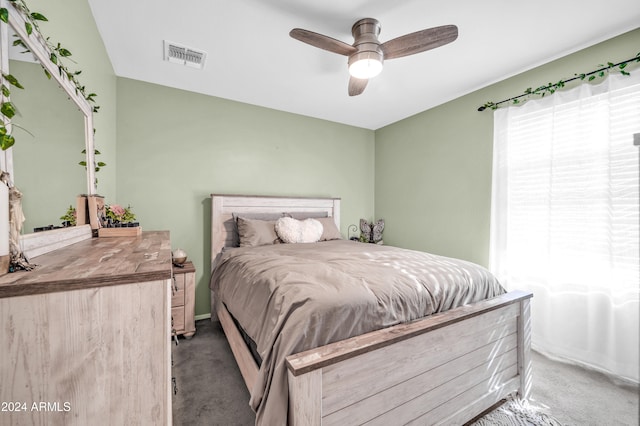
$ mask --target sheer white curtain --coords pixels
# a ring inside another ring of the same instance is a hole
[[[490,268],[507,288],[529,290],[535,294],[532,303],[533,348],[543,353],[583,364],[635,382],[639,379],[639,334],[640,254],[639,147],[633,145],[633,135],[640,132],[640,69],[630,76],[612,75],[599,85],[587,84],[515,107],[496,110],[494,117],[494,148]]]

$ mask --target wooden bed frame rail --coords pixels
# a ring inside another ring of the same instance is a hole
[[[385,425],[391,424],[442,425],[463,424],[489,409],[514,392],[526,400],[531,390],[531,346],[530,293],[514,291],[494,298],[463,306],[414,321],[375,331],[287,357],[290,425],[348,425],[352,424]],[[234,244],[231,223],[231,212],[326,211],[339,224],[340,199],[330,198],[291,198],[212,195],[212,269],[221,250]],[[226,308],[214,298],[216,289],[212,289],[212,321],[219,318],[248,389],[252,391],[258,372],[258,367]]]

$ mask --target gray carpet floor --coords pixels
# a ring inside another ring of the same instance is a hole
[[[254,425],[255,415],[248,405],[249,396],[222,329],[208,320],[201,320],[196,323],[197,333],[190,339],[180,338],[178,346],[172,344],[173,366],[173,375],[176,379],[178,392],[173,398],[173,419],[176,426],[223,425]],[[638,387],[616,385],[606,376],[596,372],[554,361],[533,352],[533,383],[531,405],[542,407],[565,425],[586,426],[610,426],[619,425],[636,426],[640,424],[640,413],[639,409],[640,391]]]

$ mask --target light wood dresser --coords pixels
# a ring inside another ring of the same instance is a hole
[[[39,266],[33,271],[8,274],[0,278],[0,409],[0,424],[22,425],[87,425],[91,424],[120,425],[138,424],[167,425],[172,423],[171,404],[170,319],[172,274],[169,232],[143,232],[141,237],[99,238],[89,239],[32,259]]]
[[[182,267],[173,266],[174,280],[172,290],[171,310],[173,325],[173,329],[177,335],[183,335],[187,338],[191,338],[195,333],[195,274],[196,270],[192,262],[185,262]]]

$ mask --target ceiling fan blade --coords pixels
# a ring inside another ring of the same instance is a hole
[[[290,31],[289,35],[293,38],[318,48],[326,50],[335,53],[347,56],[357,51],[356,48],[342,41],[320,34],[310,31],[298,28],[296,28]]]
[[[381,45],[384,55],[384,60],[402,57],[418,53],[439,47],[452,42],[458,38],[458,28],[454,25],[446,25],[419,31],[395,38],[386,42]]]
[[[355,96],[359,95],[363,92],[367,85],[369,79],[360,79],[350,76],[348,88],[348,92],[349,96]]]

